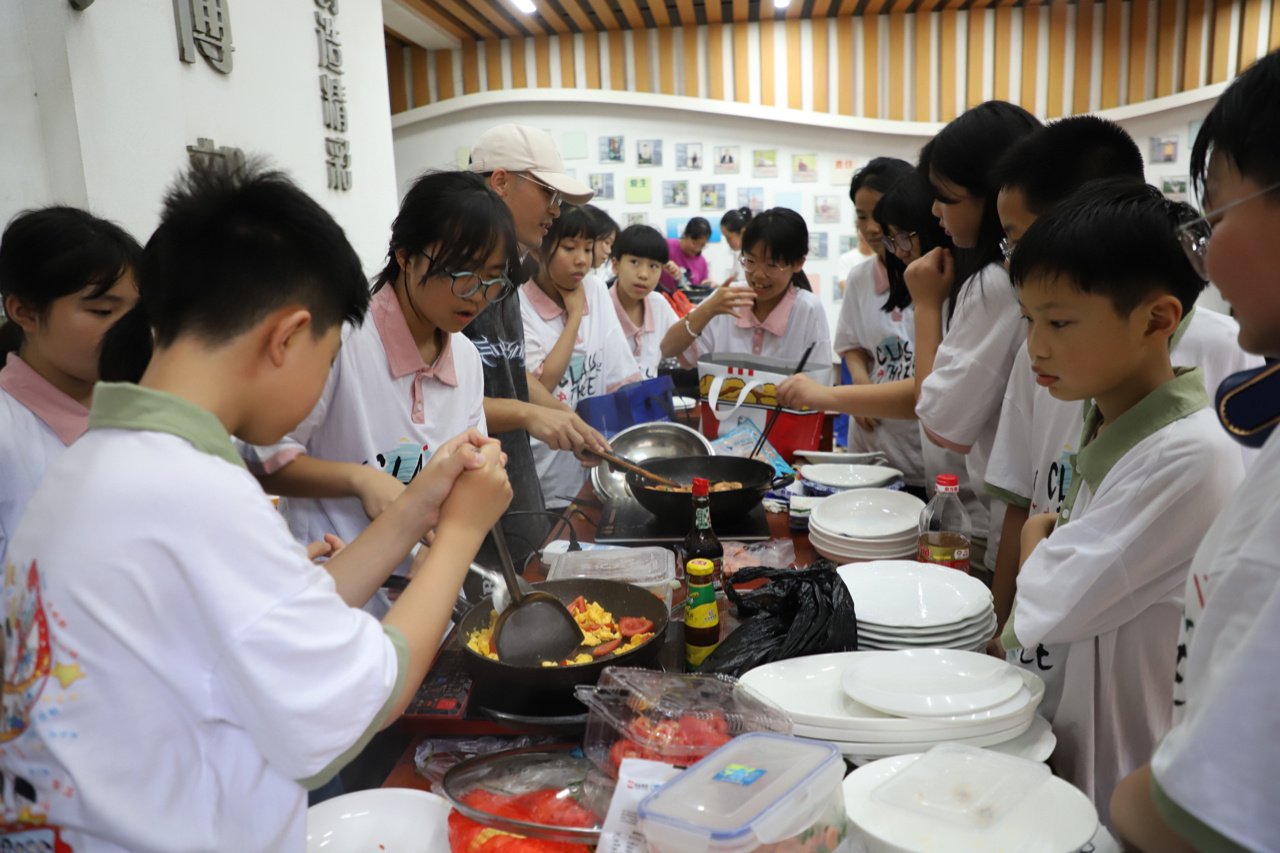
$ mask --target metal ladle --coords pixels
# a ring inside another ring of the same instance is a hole
[[[499,659],[504,662],[524,666],[537,665],[543,661],[560,662],[584,642],[582,630],[564,604],[548,592],[522,590],[500,522],[495,522],[491,535],[499,557],[511,604],[500,613],[494,627],[493,640]]]

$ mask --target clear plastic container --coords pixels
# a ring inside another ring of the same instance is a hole
[[[641,801],[638,809],[643,833],[652,853],[682,853],[801,850],[820,853],[852,849],[841,785],[845,765],[835,744],[764,733],[742,735],[693,766]]]
[[[578,687],[576,695],[589,709],[584,744],[585,754],[600,768],[614,777],[623,758],[632,757],[661,761],[683,768],[695,763],[736,736],[751,732],[791,732],[791,717],[729,676],[662,673],[657,671],[617,667],[606,668],[595,686],[586,685]]]
[[[556,555],[550,558],[547,580],[555,580],[569,578],[596,578],[630,583],[648,590],[665,603],[669,611],[671,606],[673,591],[677,586],[675,558],[672,552],[662,547],[643,547],[571,552]]]
[[[936,479],[936,493],[921,513],[918,531],[918,560],[957,569],[969,574],[972,534],[971,520],[960,498],[958,476],[950,474],[939,474]]]

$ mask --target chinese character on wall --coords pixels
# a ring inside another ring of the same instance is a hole
[[[318,59],[321,109],[323,123],[329,134],[325,138],[325,158],[328,186],[331,190],[348,191],[352,185],[350,142],[342,136],[348,129],[348,115],[345,86],[343,82],[343,55],[337,27],[338,0],[314,0],[319,11],[314,12]]]
[[[197,61],[197,51],[216,70],[224,74],[231,74],[233,46],[227,0],[173,0],[180,58],[184,62],[193,63]]]
[[[351,160],[348,141],[340,137],[330,137],[325,139],[326,151],[326,165],[329,188],[344,191],[351,189],[352,176],[350,168]]]
[[[212,139],[202,137],[197,139],[196,146],[188,145],[187,149],[190,161],[194,165],[198,165],[214,159],[223,159],[233,168],[238,169],[244,166],[246,157],[242,149],[228,146],[216,146]]]

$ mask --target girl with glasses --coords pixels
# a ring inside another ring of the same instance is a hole
[[[342,346],[322,395],[311,414],[279,443],[265,447],[242,445],[242,454],[267,491],[285,498],[281,508],[296,539],[307,544],[331,534],[350,542],[405,489],[440,445],[473,427],[485,433],[482,362],[475,345],[460,332],[490,303],[507,297],[513,289],[507,273],[519,262],[515,230],[509,209],[477,173],[432,172],[419,178],[405,196],[393,225],[386,264],[374,283],[368,318],[361,326],[349,325],[343,330]],[[364,608],[380,618],[390,606],[385,593],[380,591]],[[408,559],[396,571],[407,571]]]

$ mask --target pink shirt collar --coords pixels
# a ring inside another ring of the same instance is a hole
[[[890,284],[887,275],[887,270],[883,262],[874,257],[867,262],[873,264],[874,292],[877,295],[882,295],[888,292]]]
[[[539,287],[535,281],[531,280],[521,286],[521,295],[543,320],[549,321],[565,315],[565,310],[561,307]],[[585,300],[583,312],[584,316],[590,314],[590,307],[589,300]],[[586,286],[585,278],[581,286]]]
[[[429,366],[425,363],[404,317],[394,290],[390,285],[384,285],[371,298],[372,317],[385,351],[392,376],[397,379],[413,374],[411,399],[412,409],[411,417],[414,423],[425,424],[425,416],[422,385],[428,379],[434,379],[450,387],[457,387],[458,381],[452,348],[452,336],[445,333],[443,346],[434,364]]]
[[[89,412],[87,408],[58,389],[33,369],[15,353],[10,353],[0,374],[0,387],[44,422],[64,444],[69,445],[82,435],[87,428]]]
[[[639,339],[642,334],[653,334],[656,330],[656,322],[653,311],[648,309],[647,298],[641,301],[643,313],[642,325],[636,325],[627,313],[618,296],[618,284],[610,289],[610,295],[625,337],[633,341],[633,348],[638,351],[639,345]]]
[[[794,285],[789,285],[781,300],[763,322],[758,321],[752,310],[743,310],[737,319],[736,324],[737,328],[763,330],[780,337],[784,335],[788,327],[790,316],[797,298],[797,291]]]

